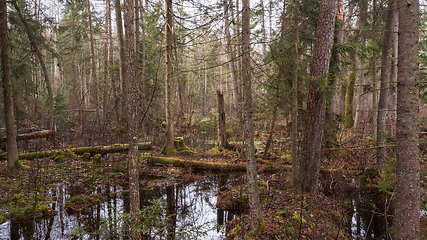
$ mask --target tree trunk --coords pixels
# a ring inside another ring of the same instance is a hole
[[[48,124],[47,128],[52,129],[53,129],[53,118],[54,104],[52,86],[47,69],[46,65],[45,64],[43,56],[39,48],[39,44],[36,38],[33,34],[27,22],[22,13],[20,8],[15,0],[12,3],[17,12],[20,19],[23,24],[25,29],[31,45],[35,52],[38,58],[42,68],[47,90],[48,92],[48,105],[49,103],[48,110]]]
[[[244,103],[245,117],[245,128],[246,162],[247,169],[248,189],[249,200],[252,230],[256,229],[261,225],[262,215],[262,211],[260,203],[258,188],[256,164],[255,153],[254,140],[253,113],[251,79],[250,52],[250,15],[249,0],[242,0],[242,67],[245,71],[242,71],[242,76],[244,91],[244,95],[245,99]]]
[[[127,121],[127,115],[126,117],[127,109],[126,110],[128,102],[127,104],[128,99],[126,75],[126,65],[124,39],[123,34],[122,17],[122,13],[120,4],[120,0],[115,0],[115,8],[117,31],[119,43],[119,52],[120,74],[120,80],[122,88],[121,99],[121,117],[124,121],[122,122],[126,123]]]
[[[111,11],[111,7],[110,0],[107,0],[109,7],[108,6],[110,12],[108,20],[109,22],[109,75],[111,83],[111,93],[110,98],[111,96],[113,105],[112,107],[113,115],[113,119],[117,121],[118,117],[118,113],[119,103],[117,93],[116,76],[115,71],[113,68],[113,51],[112,30]]]
[[[261,46],[262,56],[262,65],[263,75],[262,84],[265,86],[267,83],[267,72],[266,49],[266,39],[265,20],[265,13],[263,0],[260,0],[261,16],[261,26],[262,42]]]
[[[396,102],[396,87],[398,79],[398,66],[397,68],[398,60],[397,62],[398,54],[398,25],[399,19],[398,10],[397,8],[392,11],[395,11],[394,15],[393,24],[393,50],[392,65],[392,69],[391,86],[389,94],[390,99],[389,102],[389,107],[390,111],[388,111],[388,116],[389,132],[392,136],[396,136],[396,111],[395,111],[397,107]]]
[[[55,127],[51,130],[46,130],[29,133],[24,134],[20,134],[17,136],[16,137],[16,141],[20,140],[24,140],[40,138],[45,138],[52,137],[56,136],[57,132],[56,126],[53,126]],[[7,137],[4,137],[0,139],[0,142],[7,142]]]
[[[354,87],[356,78],[354,73],[352,72],[349,77],[347,84],[346,98],[345,101],[345,118],[344,127],[347,128],[352,128],[354,124],[353,113],[353,105],[354,91]]]
[[[377,71],[376,67],[377,57],[376,52],[377,51],[373,50],[372,63],[372,91],[372,122],[373,122],[372,126],[373,138],[374,142],[377,142],[377,137],[378,129],[377,125],[378,115],[378,93],[377,80],[376,75],[377,77]],[[376,30],[377,20],[377,11],[376,13],[377,6],[376,8],[377,1],[373,0],[373,7],[372,12],[373,16],[372,27],[371,32],[372,30],[372,38],[374,49],[377,44],[376,36],[377,34]]]
[[[91,79],[94,85],[93,86],[93,91],[95,95],[95,101],[96,117],[96,121],[98,125],[102,122],[99,109],[99,98],[98,81],[96,68],[95,55],[95,49],[93,35],[92,21],[90,0],[87,0],[87,9],[88,19],[89,35],[89,39],[91,55]]]
[[[297,138],[298,130],[297,132],[298,126],[298,75],[299,67],[298,52],[299,30],[299,0],[295,0],[294,19],[294,47],[295,49],[294,54],[295,54],[294,58],[293,77],[292,102],[292,183],[295,188],[297,186],[298,174],[298,145]]]
[[[356,108],[354,128],[355,130],[359,131],[361,123],[365,120],[366,111],[363,111],[365,102],[366,96],[363,92],[364,92],[364,88],[365,80],[364,82],[365,64],[365,53],[364,55],[365,50],[363,50],[359,57],[360,64],[359,77],[358,88],[356,96],[357,101],[356,102]],[[360,42],[362,43],[362,47],[365,47],[366,35],[364,31],[365,26],[367,25],[367,21],[368,17],[367,18],[368,5],[367,0],[361,0],[358,21],[358,29],[359,33],[355,39],[354,44],[359,44],[359,34],[361,37]]]
[[[334,41],[332,51],[330,66],[329,81],[329,85],[331,92],[327,95],[327,99],[328,107],[326,108],[325,131],[325,143],[327,151],[337,144],[337,139],[338,125],[336,115],[338,112],[337,105],[338,107],[338,90],[340,69],[341,55],[339,49],[343,43],[344,39],[344,3],[340,0],[339,0],[338,5],[336,23],[334,34]]]
[[[387,18],[385,27],[383,44],[382,55],[381,78],[380,95],[378,108],[377,133],[377,166],[381,166],[386,158],[386,149],[384,146],[385,142],[386,126],[386,119],[388,107],[388,97],[390,82],[390,67],[391,59],[392,33],[393,24],[394,16],[394,10],[397,5],[397,0],[390,0],[387,14]]]
[[[224,95],[219,91],[221,90],[217,90],[218,111],[218,146],[223,149],[224,149],[228,148],[228,144],[226,134],[226,122],[224,106]]]
[[[414,1],[400,2],[399,13],[399,46],[398,69],[399,79],[397,91],[397,144],[396,175],[396,210],[395,227],[396,225],[395,239],[399,240],[410,239],[416,240],[420,238],[420,197],[419,188],[420,188],[419,161],[419,78],[419,1]]]
[[[224,30],[225,34],[226,48],[228,65],[229,65],[230,74],[232,87],[232,95],[234,112],[236,115],[236,119],[238,119],[239,98],[238,93],[238,85],[236,75],[235,63],[234,65],[235,58],[234,53],[231,46],[231,40],[229,28],[230,28],[229,23],[228,15],[229,3],[230,2],[226,1],[224,3],[224,20],[225,28]]]
[[[337,4],[338,0],[322,0],[320,7],[313,57],[313,61],[310,74],[313,78],[309,84],[309,94],[307,102],[306,124],[302,151],[301,174],[301,188],[303,192],[317,192],[320,166],[321,151],[323,136],[325,109],[324,86],[321,82],[326,82],[326,77],[329,67],[334,28],[337,10]]]
[[[128,131],[128,139],[130,152],[129,153],[129,180],[130,190],[129,194],[130,204],[130,215],[134,222],[138,223],[140,220],[140,204],[139,181],[139,153],[138,149],[139,125],[138,103],[139,95],[139,84],[137,80],[137,71],[136,67],[138,66],[136,62],[137,58],[136,55],[138,54],[135,50],[136,43],[135,30],[135,8],[133,2],[134,0],[124,0],[124,21],[126,40],[126,62],[127,68],[126,77],[128,78],[129,90],[129,103],[127,115],[129,120]],[[141,239],[141,232],[131,230],[131,239]]]
[[[4,102],[4,109],[6,130],[7,140],[7,166],[12,169],[15,168],[15,163],[18,159],[18,152],[16,138],[16,132],[14,112],[13,104],[12,87],[11,81],[10,62],[10,47],[8,35],[8,24],[7,9],[6,0],[0,0],[0,30],[1,52],[1,65],[2,75]]]
[[[165,27],[166,49],[166,149],[174,148],[174,120],[173,122],[174,114],[174,97],[173,66],[173,45],[172,47],[173,41],[172,29],[173,23],[172,0],[165,0],[166,22]]]
[[[104,68],[103,89],[103,118],[102,127],[104,128],[105,125],[107,120],[108,108],[108,97],[107,99],[108,94],[107,81],[109,74],[109,30],[110,8],[110,0],[106,0],[106,13],[105,17],[104,34],[105,41],[104,42]]]

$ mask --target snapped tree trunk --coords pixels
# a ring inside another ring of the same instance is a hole
[[[251,79],[250,52],[250,15],[249,0],[242,0],[242,67],[243,68],[242,75],[244,93],[245,129],[246,161],[248,185],[248,190],[250,210],[251,220],[251,227],[253,231],[257,229],[259,230],[259,226],[262,226],[262,211],[259,197],[256,165],[254,141],[253,113]]]
[[[39,44],[36,38],[30,28],[30,27],[22,13],[20,8],[16,1],[17,0],[13,0],[12,3],[17,12],[20,19],[23,24],[25,29],[31,45],[34,50],[42,68],[43,73],[48,93],[48,124],[47,128],[52,129],[53,129],[53,117],[54,107],[52,85],[50,80],[48,71],[42,54],[39,48]]]
[[[413,0],[415,1],[399,2],[399,42],[398,71],[399,79],[397,91],[397,138],[396,181],[396,209],[395,227],[396,225],[395,239],[401,240],[410,239],[416,240],[420,238],[420,202],[419,147],[419,63],[419,0]]]
[[[7,140],[7,166],[12,169],[15,168],[15,163],[18,159],[18,152],[16,138],[16,133],[14,111],[13,105],[12,86],[11,82],[10,61],[10,48],[8,34],[8,24],[7,9],[6,0],[0,0],[0,31],[1,53],[1,65],[4,101],[4,109],[6,130]]]
[[[338,0],[321,0],[320,11],[317,26],[316,37],[313,56],[313,61],[310,74],[313,78],[309,84],[309,94],[307,102],[307,108],[303,146],[302,149],[301,174],[300,178],[301,190],[304,192],[317,192],[320,166],[321,150],[324,130],[325,104],[324,91],[327,76],[326,75],[329,69],[334,28],[337,10],[337,4]]]

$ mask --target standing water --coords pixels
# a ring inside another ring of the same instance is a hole
[[[141,178],[140,200],[142,208],[156,202],[161,206],[161,216],[154,216],[157,221],[163,221],[163,226],[154,227],[144,235],[144,239],[165,239],[172,235],[178,238],[191,237],[195,239],[222,239],[225,235],[225,228],[220,226],[226,221],[233,219],[233,213],[216,208],[216,203],[219,184],[232,184],[239,176],[230,174],[225,176],[207,175],[188,184],[180,184],[163,178],[151,179]],[[51,189],[50,193],[52,201],[50,205],[57,213],[54,217],[46,219],[39,219],[24,221],[8,221],[0,226],[0,239],[75,239],[79,238],[86,239],[93,237],[97,239],[127,239],[129,232],[123,223],[129,211],[129,195],[123,186],[112,186],[104,185],[95,189],[93,193],[103,195],[102,201],[97,204],[79,211],[75,211],[66,207],[66,201],[77,195],[87,193],[88,189],[85,185],[68,185],[60,184],[55,188]]]

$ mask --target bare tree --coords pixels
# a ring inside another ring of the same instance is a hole
[[[242,76],[244,92],[245,129],[246,158],[247,157],[246,163],[248,183],[248,193],[249,199],[252,229],[254,230],[261,224],[262,216],[262,211],[259,198],[256,164],[254,141],[253,113],[252,98],[250,55],[250,9],[249,0],[243,0],[242,5],[242,67],[245,71],[242,71]]]

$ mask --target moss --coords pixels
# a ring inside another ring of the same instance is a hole
[[[84,204],[86,202],[85,198],[84,198],[80,195],[75,195],[77,196],[73,196],[70,200],[69,202],[75,204]]]
[[[242,230],[242,226],[241,228],[240,224],[236,224],[238,225],[231,231],[230,235],[234,235],[241,231]]]
[[[48,206],[44,203],[39,203],[36,208],[36,212],[39,213],[43,214],[41,215],[46,215],[54,213],[54,210],[50,207]]]
[[[354,87],[356,78],[354,73],[351,73],[348,80],[347,85],[347,90],[345,102],[345,128],[352,128],[354,124],[353,113],[353,107]]]
[[[35,210],[34,206],[28,206],[24,209],[24,213],[26,216],[30,216],[34,215],[35,211]]]
[[[101,154],[97,154],[93,156],[92,159],[93,163],[99,164],[101,161]]]
[[[266,226],[263,218],[261,218],[260,223],[259,221],[258,227],[251,232],[251,235],[254,236],[258,235],[261,231],[265,229]]]
[[[4,216],[0,216],[0,224],[3,224],[6,220]]]
[[[260,136],[260,132],[259,131],[255,131],[254,134],[255,137],[259,137]]]
[[[84,154],[80,156],[80,159],[84,161],[89,161],[91,156],[91,154],[86,152]]]
[[[11,212],[10,210],[9,217],[12,219],[14,219],[22,217],[24,214],[24,208],[15,208],[14,210],[13,208]]]
[[[15,168],[19,169],[20,168],[25,169],[29,169],[29,166],[26,165],[21,162],[21,160],[17,160],[15,163]]]
[[[175,148],[180,149],[187,149],[189,148],[185,145],[184,141],[184,138],[182,137],[175,137],[174,142]]]
[[[55,157],[54,160],[54,161],[58,163],[62,163],[64,159],[64,155],[59,155]]]
[[[261,187],[266,185],[266,182],[264,180],[260,179],[258,179],[258,185]]]

